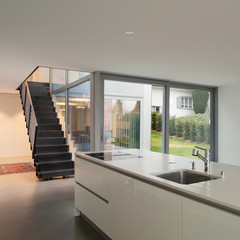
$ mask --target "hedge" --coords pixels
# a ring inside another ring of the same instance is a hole
[[[192,141],[196,141],[200,143],[205,143],[209,144],[210,142],[210,115],[208,114],[197,114],[193,115],[190,115],[182,117],[175,118],[176,132],[175,136],[179,137],[183,137],[185,139],[189,139]]]
[[[172,136],[182,137],[187,140],[196,141],[200,143],[204,143],[209,144],[210,142],[210,115],[208,114],[196,114],[194,115],[188,115],[183,117],[179,117],[177,118],[174,116],[170,117],[169,124],[169,135]],[[160,132],[162,131],[162,114],[158,114],[157,112],[153,112],[152,115],[152,130],[156,130]]]
[[[175,118],[175,116],[172,116],[169,121],[169,135],[171,136],[175,136],[176,134]]]
[[[151,128],[152,130],[156,130],[157,126],[157,120],[156,122],[157,114],[156,112],[152,112],[151,121],[152,121],[151,124]]]
[[[151,118],[152,123],[151,121],[152,130],[157,130],[155,131],[161,132],[162,130],[162,114],[160,114],[156,112],[152,112],[152,120]]]

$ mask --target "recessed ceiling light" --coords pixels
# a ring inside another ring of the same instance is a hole
[[[135,32],[131,31],[126,31],[125,34],[129,35],[133,35],[131,36],[135,35]]]

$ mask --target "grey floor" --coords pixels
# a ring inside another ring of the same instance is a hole
[[[70,178],[45,181],[38,181],[34,172],[29,173],[25,173],[5,175],[0,175],[0,240],[35,240],[39,239],[46,240],[72,240],[76,239],[87,240],[102,240],[103,238],[88,224],[80,217],[74,217],[74,178]]]

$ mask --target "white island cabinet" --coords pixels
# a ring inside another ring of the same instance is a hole
[[[89,162],[79,159],[75,160],[75,207],[85,215],[90,220],[99,227],[102,231],[108,235],[110,230],[109,225],[109,219],[108,215],[109,209],[109,198],[108,181],[109,177],[108,174],[112,172],[107,169],[103,168]]]
[[[176,183],[156,177],[156,172],[165,172],[177,169],[185,169],[189,168],[189,159],[139,150],[124,150],[134,155],[132,159],[105,161],[101,160],[81,154],[76,154],[75,169],[75,207],[111,239],[116,240],[191,240],[200,240],[204,239],[209,240],[240,240],[240,195],[239,191],[240,173],[240,168],[221,164],[212,164],[211,169],[211,174],[216,174],[222,170],[226,171],[225,178],[219,178],[211,181],[186,185]],[[201,171],[202,167],[201,162],[195,166],[197,167],[196,171]],[[134,157],[141,154],[141,158]]]
[[[181,211],[181,198],[177,195],[134,179],[127,176],[81,159],[76,159],[75,183],[75,207],[87,217],[106,234],[112,239],[117,240],[144,240],[149,239],[153,240],[164,239],[164,240],[181,239],[180,215]]]
[[[197,202],[183,197],[183,209],[182,213],[183,217],[182,216],[183,228],[183,240],[202,240],[204,239],[209,240],[213,239],[222,240],[240,240],[240,217],[231,213]]]
[[[157,240],[161,239],[168,240],[181,240],[181,197],[176,194],[172,193],[142,182],[140,181],[135,181],[135,197],[134,197],[136,209],[137,236],[136,239],[147,240],[145,239]]]

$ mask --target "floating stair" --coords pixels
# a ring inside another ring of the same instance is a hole
[[[62,176],[64,177],[70,175],[74,175],[74,161],[72,161],[72,155],[69,151],[69,147],[66,143],[66,139],[64,137],[64,133],[57,117],[57,115],[49,90],[49,84],[45,83],[33,82],[28,82],[28,85],[38,125],[36,134],[35,145],[33,154],[34,158],[34,163],[36,167],[36,174],[38,178],[48,178]]]

